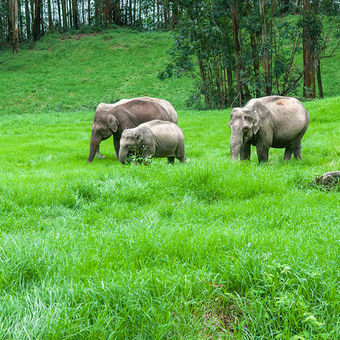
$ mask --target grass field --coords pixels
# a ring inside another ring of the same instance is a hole
[[[0,339],[68,338],[157,339],[239,338],[244,339],[336,339],[340,337],[339,312],[339,186],[329,191],[312,184],[316,175],[340,168],[340,96],[304,103],[312,116],[310,126],[303,140],[302,161],[282,162],[283,150],[270,150],[269,163],[258,166],[254,152],[250,162],[231,163],[228,141],[230,134],[227,124],[230,110],[197,112],[184,109],[184,99],[190,80],[159,83],[151,71],[162,62],[156,60],[135,84],[120,88],[106,73],[109,66],[101,73],[93,66],[93,77],[79,72],[81,65],[75,65],[76,53],[66,49],[64,62],[69,61],[64,68],[48,61],[40,67],[39,58],[51,52],[43,49],[22,52],[14,61],[5,53],[1,65],[1,83],[0,146]],[[148,166],[123,166],[113,156],[112,140],[103,141],[101,150],[108,158],[86,164],[94,104],[105,99],[127,96],[147,94],[173,99],[186,140],[187,163],[169,166],[165,159],[156,159]],[[135,33],[126,33],[127,44],[144,44],[146,54],[149,36],[141,34],[141,40],[130,38]],[[105,39],[97,36],[84,38],[96,48]],[[85,44],[85,40],[68,39],[54,44]],[[70,84],[64,83],[62,75],[66,68],[70,70]],[[115,41],[126,41],[118,35],[111,35]],[[36,68],[28,69],[27,62],[36,63]],[[159,34],[156,39],[168,39],[168,35]],[[29,88],[38,90],[28,97]],[[100,53],[94,55],[101,66]],[[127,52],[120,60],[130,60]],[[40,43],[48,47],[48,38]],[[82,77],[88,77],[89,82],[82,82]],[[101,84],[91,79],[104,79]],[[111,91],[107,85],[117,86]]]
[[[13,58],[11,50],[0,51],[0,92],[2,96],[0,103],[0,114],[9,113],[24,113],[65,112],[79,110],[94,110],[99,102],[112,103],[122,98],[147,95],[157,97],[167,97],[175,106],[183,108],[191,90],[192,79],[186,77],[164,81],[157,79],[157,72],[162,71],[168,59],[168,51],[172,44],[172,38],[170,33],[160,33],[154,32],[150,34],[121,29],[116,31],[108,31],[97,35],[73,36],[52,35],[44,37],[30,50],[20,50],[17,57]]]

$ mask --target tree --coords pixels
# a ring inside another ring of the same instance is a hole
[[[239,101],[239,105],[241,106],[243,101],[242,87],[241,76],[241,68],[240,53],[239,32],[240,27],[239,22],[239,5],[237,0],[234,0],[231,9],[232,24],[233,32],[233,39],[235,58],[235,69],[237,84],[237,89]]]
[[[312,23],[313,17],[310,6],[310,0],[303,0],[303,57],[304,73],[304,77],[303,94],[305,98],[315,98],[315,71],[313,63],[313,39],[310,28]]]
[[[9,36],[11,37],[13,49],[13,54],[17,53],[19,44],[19,34],[18,13],[18,0],[8,0],[8,5],[9,15],[8,19],[9,23],[9,32],[10,32]]]
[[[26,29],[27,39],[30,40],[31,38],[31,26],[30,15],[29,4],[29,0],[25,0],[25,11],[26,25]]]
[[[36,41],[40,38],[41,33],[40,29],[41,21],[41,4],[42,0],[34,0],[34,12],[33,31],[33,40]]]
[[[265,83],[266,95],[268,96],[272,94],[272,82],[270,66],[270,61],[271,57],[269,51],[269,45],[267,29],[266,16],[266,4],[265,0],[259,0],[259,6],[260,14],[262,29],[262,64],[264,76]]]

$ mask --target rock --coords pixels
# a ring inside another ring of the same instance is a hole
[[[340,171],[331,171],[333,172],[328,172],[316,178],[315,181],[317,185],[321,185],[331,187],[335,186],[339,181],[340,177]]]

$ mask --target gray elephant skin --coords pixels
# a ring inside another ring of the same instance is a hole
[[[99,158],[106,158],[99,153],[99,145],[101,141],[113,136],[113,142],[117,157],[119,154],[121,134],[125,128],[133,128],[142,123],[156,119],[177,123],[178,119],[178,115],[173,107],[168,101],[156,98],[146,97],[137,97],[139,98],[124,99],[114,104],[110,104],[100,103],[97,107],[92,126],[90,149],[88,160],[89,163],[93,161],[95,155]]]
[[[305,133],[308,127],[310,119],[309,115],[307,111],[300,101],[295,98],[278,96],[269,96],[261,98],[252,99],[242,108],[234,108],[231,112],[229,126],[231,130],[230,144],[231,160],[236,160],[240,157],[241,160],[249,160],[251,152],[251,145],[256,146],[257,154],[259,162],[268,162],[268,152],[270,147],[277,148],[285,148],[284,160],[289,160],[293,153],[295,158],[302,159],[301,154],[301,140]]]
[[[173,123],[160,120],[155,120],[141,124],[134,128],[124,130],[122,134],[120,144],[119,159],[123,165],[127,162],[130,162],[129,155],[134,153],[141,156],[143,159],[151,155],[156,158],[161,157],[167,157],[170,164],[174,164],[174,159],[177,158],[181,163],[185,162],[185,155],[184,136],[180,127]]]

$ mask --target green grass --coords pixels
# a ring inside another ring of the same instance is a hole
[[[165,159],[157,159],[147,166],[123,166],[113,156],[112,141],[103,142],[102,151],[109,157],[86,165],[93,112],[81,112],[1,116],[0,195],[0,338],[7,338],[169,338],[212,338],[233,336],[243,338],[315,338],[334,339],[339,337],[338,317],[339,313],[339,189],[325,190],[312,184],[314,177],[327,171],[340,169],[339,139],[340,97],[307,103],[312,118],[310,127],[303,141],[303,161],[282,162],[283,150],[270,150],[270,164],[258,166],[255,155],[250,162],[231,163],[228,148],[227,111],[179,111],[180,123],[186,138],[187,163],[168,166]]]
[[[80,38],[62,39],[62,35],[50,35],[37,42],[32,50],[25,50],[25,45],[20,49],[18,55],[13,57],[11,50],[0,51],[0,91],[1,95],[0,108],[0,114],[9,113],[41,113],[59,111],[92,110],[101,102],[111,103],[123,98],[145,95],[166,98],[174,105],[182,107],[191,90],[192,79],[185,78],[162,81],[157,78],[157,73],[163,70],[169,58],[168,51],[172,44],[172,37],[170,33],[141,33],[120,29],[96,35],[84,36]]]
[[[184,102],[190,90],[191,79],[160,82],[154,74],[162,68],[171,40],[169,33],[137,33],[121,30],[92,37],[62,40],[55,36],[46,37],[31,50],[22,51],[14,58],[7,51],[0,57],[0,170],[0,339],[44,338],[181,339],[253,338],[272,339],[339,339],[339,186],[329,190],[313,184],[315,176],[340,168],[340,97],[304,103],[311,114],[311,123],[303,140],[302,161],[282,162],[283,150],[270,149],[269,164],[258,165],[254,149],[251,161],[232,163],[230,159],[228,118],[230,110],[197,112],[184,109]],[[108,158],[86,164],[94,107],[101,101],[108,102],[138,95],[151,95],[169,99],[178,111],[179,123],[185,135],[187,163],[168,166],[166,159],[154,159],[149,166],[123,166],[114,158],[112,140],[103,141],[101,150]],[[331,89],[334,83],[329,77],[325,88]]]

